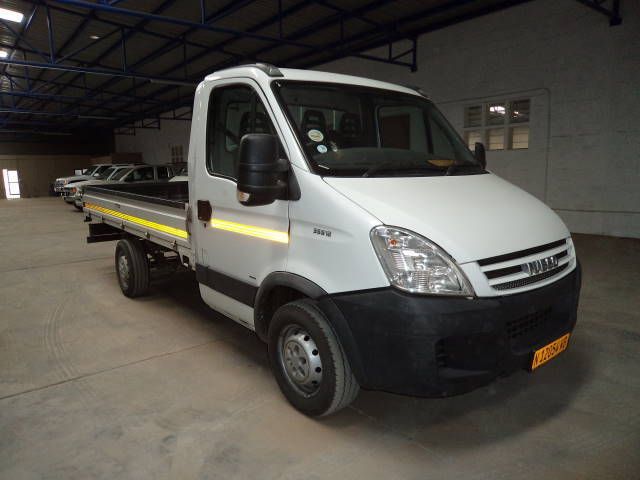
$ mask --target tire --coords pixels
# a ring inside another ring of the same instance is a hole
[[[131,298],[139,297],[145,295],[149,289],[150,279],[148,258],[143,246],[142,242],[130,239],[123,239],[118,241],[115,254],[115,266],[119,284],[124,295]]]
[[[83,207],[80,207],[74,204],[74,207],[79,211],[83,211]]]
[[[359,391],[359,386],[336,334],[324,314],[314,301],[307,298],[286,304],[276,311],[269,327],[268,338],[268,347],[271,366],[281,391],[293,406],[306,415],[314,417],[329,415],[349,405],[356,397]]]

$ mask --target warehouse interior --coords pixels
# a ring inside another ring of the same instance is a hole
[[[291,478],[581,478],[636,478],[640,463],[640,125],[640,0],[368,0],[180,0],[5,0],[0,5],[0,234],[4,248],[0,266],[0,478]],[[122,296],[114,267],[114,242],[89,244],[85,215],[57,196],[55,179],[79,174],[91,165],[133,165],[176,166],[197,162],[192,125],[205,120],[194,116],[194,93],[206,74],[253,63],[350,75],[419,88],[438,108],[473,152],[476,141],[485,144],[487,169],[549,206],[569,229],[583,269],[577,323],[566,352],[534,373],[519,371],[465,394],[444,398],[423,398],[362,389],[353,404],[328,417],[309,418],[289,406],[272,375],[265,345],[254,333],[204,304],[194,272],[184,271],[151,287],[149,295],[133,299]]]

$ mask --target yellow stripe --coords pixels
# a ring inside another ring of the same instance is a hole
[[[187,231],[153,222],[117,211],[109,209],[93,204],[85,203],[86,208],[122,219],[143,226],[165,233],[182,238],[187,239],[189,235]]]
[[[288,232],[280,231],[249,225],[218,219],[211,219],[211,227],[240,234],[255,237],[285,244],[289,242],[289,237]]]

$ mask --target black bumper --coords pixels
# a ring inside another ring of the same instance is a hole
[[[464,393],[487,383],[499,376],[530,367],[534,350],[573,330],[576,320],[581,278],[580,265],[574,271],[551,285],[524,293],[499,297],[470,299],[446,297],[430,297],[405,294],[393,288],[326,296],[320,303],[336,328],[360,384],[364,388],[421,396],[445,396]]]

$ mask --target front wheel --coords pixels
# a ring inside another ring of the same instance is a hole
[[[269,328],[268,342],[270,362],[275,376],[281,390],[288,400],[297,409],[308,416],[326,416],[348,406],[356,397],[359,391],[359,386],[352,372],[347,358],[337,336],[319,307],[311,300],[305,299],[289,303],[279,308],[275,313]]]

